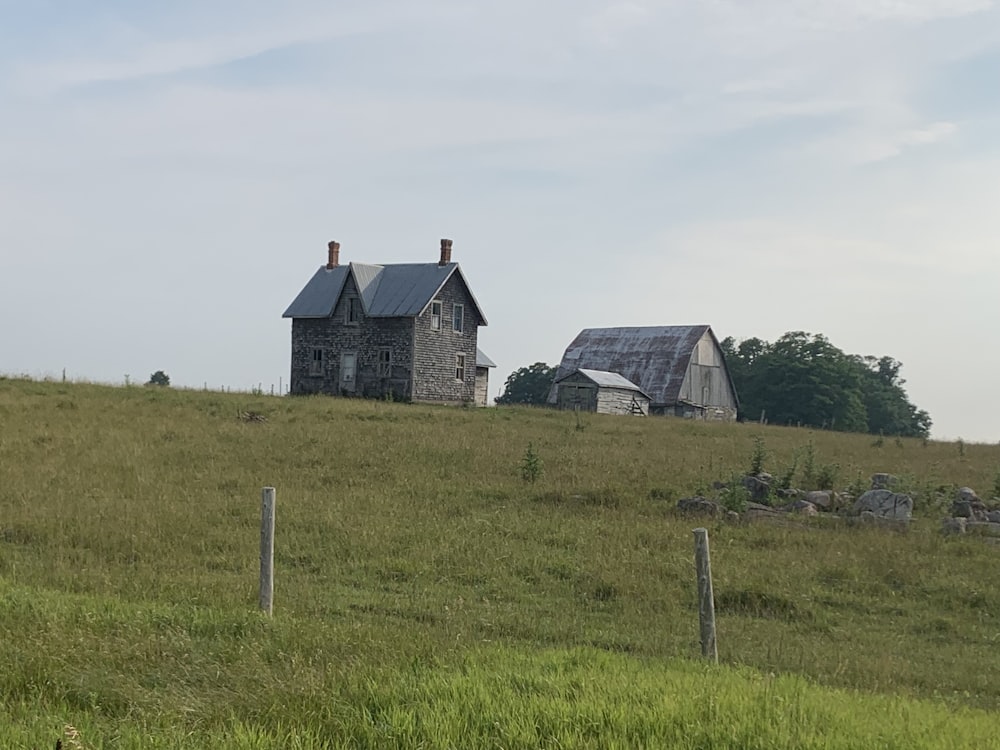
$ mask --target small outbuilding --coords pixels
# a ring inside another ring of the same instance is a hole
[[[488,386],[489,368],[496,368],[496,364],[483,352],[477,346],[476,351],[476,369],[475,392],[475,405],[484,407],[488,405]]]
[[[618,373],[580,368],[555,380],[558,409],[586,411],[609,414],[646,416],[649,412],[650,397],[636,385]]]

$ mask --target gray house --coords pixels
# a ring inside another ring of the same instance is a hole
[[[478,363],[481,355],[478,349],[478,327],[488,324],[458,264],[451,261],[452,240],[442,239],[439,262],[377,265],[353,262],[343,267],[339,262],[340,243],[329,242],[327,264],[318,269],[282,316],[292,319],[290,392],[294,394],[320,393],[455,404],[476,404]]]
[[[650,399],[639,387],[618,373],[586,369],[578,369],[556,380],[557,405],[560,409],[589,411],[599,413],[642,416],[648,414]]]
[[[551,405],[559,405],[561,382],[579,370],[593,370],[619,374],[650,397],[649,412],[705,419],[731,421],[736,419],[738,400],[721,348],[709,325],[693,326],[664,326],[584,329],[566,349],[558,370],[548,400]]]

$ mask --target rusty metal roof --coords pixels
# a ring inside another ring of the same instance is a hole
[[[566,349],[555,378],[556,382],[579,369],[596,370],[619,374],[636,385],[649,396],[653,404],[668,405],[676,403],[694,348],[705,332],[711,330],[709,325],[663,326],[584,329]],[[549,402],[555,404],[556,388],[550,391]]]
[[[457,274],[468,291],[483,326],[488,323],[458,264],[419,263],[375,265],[352,262],[349,266],[339,266],[332,269],[320,268],[283,314],[283,318],[320,318],[330,316],[335,308],[348,274],[352,275],[361,297],[364,313],[371,317],[415,317],[423,312],[453,274]]]

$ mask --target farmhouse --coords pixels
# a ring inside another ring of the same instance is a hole
[[[639,387],[618,373],[586,369],[578,369],[555,380],[557,399],[557,406],[562,409],[589,411],[601,413],[631,415],[648,415],[650,399]]]
[[[735,420],[738,406],[738,399],[719,343],[709,325],[607,328],[584,329],[567,348],[557,371],[548,401],[553,405],[562,406],[576,398],[582,380],[573,374],[589,371],[617,374],[649,399],[648,413],[727,421]],[[574,395],[560,395],[564,387],[574,388]]]
[[[493,364],[478,348],[478,328],[488,324],[458,264],[452,261],[452,240],[441,239],[439,262],[378,265],[354,262],[341,266],[339,242],[329,242],[327,265],[320,267],[282,315],[292,319],[290,392],[294,394],[319,393],[454,404],[485,403],[488,369]]]

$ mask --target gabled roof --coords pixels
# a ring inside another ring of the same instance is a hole
[[[555,377],[556,381],[579,369],[598,370],[618,374],[638,385],[654,404],[676,404],[694,350],[698,342],[707,331],[719,345],[709,325],[689,326],[658,326],[584,329],[574,340],[566,350]],[[548,401],[555,404],[556,394],[553,387]]]
[[[496,364],[481,350],[477,346],[476,353],[476,367],[496,368]]]
[[[648,398],[648,395],[643,392],[641,388],[617,372],[612,372],[582,368],[579,368],[571,372],[556,379],[555,382],[558,383],[577,373],[581,374],[599,387],[607,387],[635,391]]]
[[[361,299],[364,312],[369,317],[414,317],[421,314],[453,275],[457,275],[467,289],[483,326],[487,324],[485,317],[457,263],[418,263],[377,265],[352,262],[347,266],[338,266],[334,268],[320,267],[284,313],[283,318],[323,318],[332,315],[350,273],[353,278]]]

